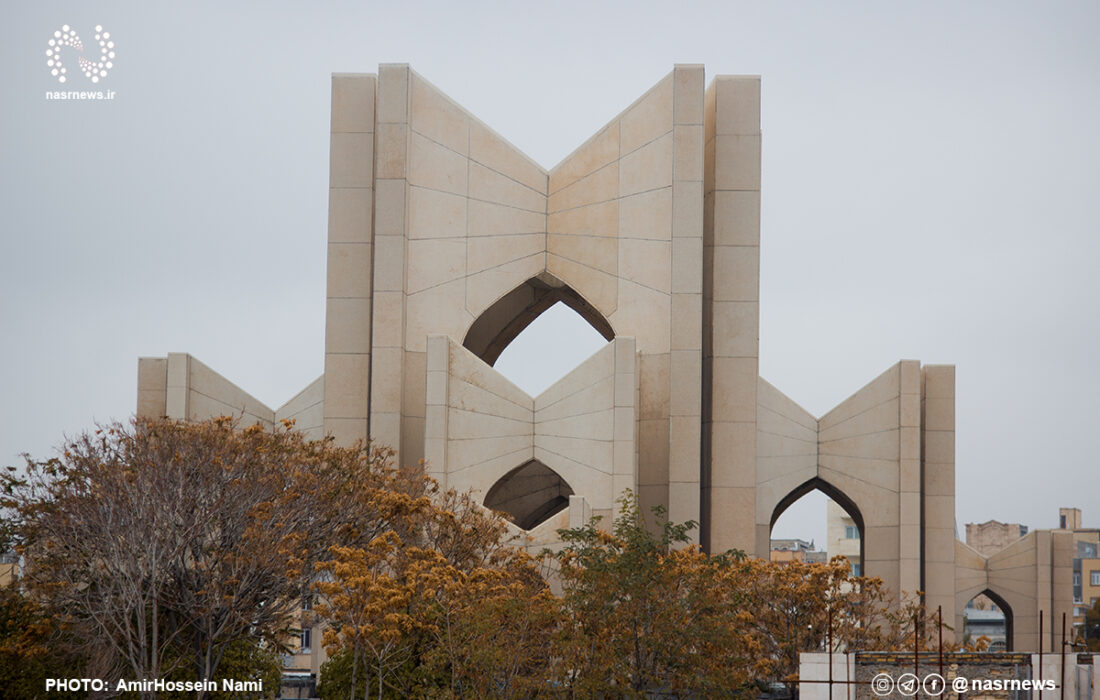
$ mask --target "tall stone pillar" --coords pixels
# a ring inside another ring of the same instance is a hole
[[[705,98],[704,132],[705,146],[704,189],[704,262],[703,295],[704,360],[703,523],[708,523],[703,544],[711,553],[737,548],[762,557],[768,553],[756,551],[760,533],[755,532],[756,464],[756,421],[759,333],[759,267],[761,142],[760,119],[760,81],[758,77],[719,76],[708,87]]]

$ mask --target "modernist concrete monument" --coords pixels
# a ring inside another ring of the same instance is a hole
[[[861,527],[863,573],[881,577],[893,590],[925,591],[927,603],[950,620],[961,610],[956,591],[992,586],[993,578],[956,543],[954,527],[954,368],[901,360],[822,418],[814,417],[758,375],[761,138],[758,77],[717,76],[706,86],[702,65],[679,66],[549,172],[535,163],[405,65],[381,65],[378,75],[333,76],[325,374],[282,407],[272,411],[186,354],[140,360],[138,414],[193,419],[234,412],[268,425],[286,416],[311,435],[331,434],[344,443],[368,437],[393,446],[404,463],[425,459],[432,474],[448,487],[477,490],[489,506],[508,511],[537,547],[555,540],[555,529],[614,511],[616,497],[627,487],[639,493],[643,506],[665,505],[672,520],[699,520],[701,544],[712,552],[735,548],[767,558],[771,526],[784,509],[808,491],[819,488],[846,508]],[[539,314],[559,301],[574,309],[611,342],[540,396],[527,396],[491,367],[502,350]],[[1019,644],[1035,646],[1038,609],[1052,601],[1033,595],[1013,602]],[[957,552],[965,553],[966,580],[956,584]]]

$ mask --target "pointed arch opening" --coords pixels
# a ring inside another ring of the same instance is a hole
[[[568,507],[569,497],[575,492],[564,478],[538,460],[531,460],[502,476],[489,490],[483,502],[487,508],[504,513],[519,527],[525,530],[531,530]]]
[[[1013,651],[1013,615],[1011,607],[999,594],[987,588],[975,596],[968,602],[963,611],[963,642],[976,641],[981,635],[990,639],[989,651]]]
[[[865,535],[864,520],[858,507],[845,493],[820,477],[814,477],[791,491],[775,506],[770,521],[769,531],[774,532],[777,524],[784,513],[798,502],[817,491],[826,498],[823,506],[811,511],[813,517],[824,518],[825,522],[807,523],[803,514],[802,527],[824,533],[823,541],[818,545],[816,537],[771,540],[772,559],[780,561],[793,558],[811,559],[815,556],[826,560],[838,555],[847,556],[855,575],[866,575],[863,568]],[[804,551],[800,556],[798,550]]]
[[[471,325],[463,341],[463,346],[491,366],[495,365],[503,350],[540,315],[559,302],[572,309],[609,342],[614,339],[614,332],[610,324],[599,311],[568,285],[550,273],[543,272],[520,285],[487,308]]]

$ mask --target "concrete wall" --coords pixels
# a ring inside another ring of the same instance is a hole
[[[244,425],[258,423],[270,429],[276,420],[274,411],[190,355],[183,353],[171,353],[165,358],[140,358],[139,363],[138,390],[138,418],[158,418],[164,416],[180,420],[202,420],[224,415],[240,417]]]
[[[296,428],[314,440],[323,436],[324,377],[318,378],[277,410],[273,410],[189,354],[183,353],[171,353],[162,358],[148,357],[139,359],[137,417],[152,419],[166,417],[181,420],[203,420],[225,415],[240,418],[244,425],[258,423],[271,430],[282,419],[295,419]]]
[[[634,339],[619,336],[537,397],[530,397],[450,337],[433,335],[428,338],[426,452],[429,471],[445,487],[473,491],[482,499],[503,476],[534,459],[563,477],[573,492],[586,500],[593,515],[612,516],[615,501],[625,488],[636,489],[637,463],[635,405],[637,387]]]
[[[644,506],[667,505],[674,520],[699,519],[702,286],[699,272],[702,263],[703,75],[701,66],[680,66],[548,173],[406,66],[381,66],[378,79],[373,308],[374,326],[371,343],[370,431],[377,440],[398,446],[400,460],[410,463],[424,456],[426,339],[433,332],[459,341],[496,302],[532,279],[571,290],[614,334],[635,337],[642,374],[640,403],[650,449],[643,450],[639,474],[628,480],[639,489]]]
[[[1002,549],[986,557],[961,542],[956,542],[956,556],[954,561],[956,626],[961,629],[963,609],[968,601],[980,593],[987,592],[999,598],[1007,608],[1012,620],[1012,649],[1022,651],[1036,651],[1040,648],[1055,652],[1061,636],[1062,616],[1066,616],[1067,638],[1072,638],[1073,603],[1072,598],[1072,571],[1076,548],[1072,533],[1065,531],[1037,530],[1031,532]],[[1044,622],[1040,628],[1040,613]]]
[[[921,490],[923,497],[921,506],[923,571],[920,586],[925,592],[925,602],[931,610],[941,605],[945,619],[955,618],[955,575],[954,571],[955,535],[955,367],[942,365],[932,365],[923,367],[921,375]]]
[[[138,415],[197,419],[227,413],[269,426],[291,416],[309,436],[332,435],[343,445],[368,436],[394,447],[405,464],[427,457],[430,469],[448,485],[487,492],[503,473],[535,458],[566,478],[588,514],[609,514],[623,488],[637,489],[643,507],[666,505],[673,521],[699,520],[701,541],[711,552],[735,548],[768,557],[770,525],[777,513],[805,490],[820,488],[858,511],[864,530],[864,573],[881,576],[893,590],[924,590],[927,604],[954,618],[961,593],[981,584],[1011,599],[1020,627],[1038,640],[1034,614],[1070,609],[1062,588],[1072,544],[1049,534],[1018,542],[982,563],[954,539],[954,368],[901,361],[818,420],[758,375],[761,151],[760,80],[754,76],[718,76],[705,88],[702,66],[680,65],[554,168],[542,168],[408,67],[389,63],[375,75],[333,75],[332,86],[325,375],[274,411],[185,353],[139,360]],[[538,398],[527,397],[489,366],[504,345],[556,299],[569,304],[614,342]],[[579,523],[577,511],[557,519]]]
[[[643,506],[664,505],[673,520],[699,519],[702,310],[702,226],[703,134],[703,67],[681,65],[550,172],[547,229],[547,269],[576,289],[604,314],[617,333],[635,336],[640,357],[641,431],[646,444],[640,453],[638,485]]]
[[[759,556],[770,547],[770,530],[778,503],[786,496],[818,476],[818,420],[765,380],[757,378],[756,441],[730,440],[740,431],[718,431],[714,435],[719,452],[740,451],[725,457],[737,463],[754,454],[756,463],[754,487],[752,494],[755,502],[755,543],[752,552]]]
[[[375,218],[374,199],[375,192],[374,173],[376,125],[375,111],[377,82],[376,76],[336,74],[332,78],[332,101],[330,135],[329,213],[327,262],[324,403],[324,429],[344,445],[367,437],[371,371],[372,296]]]
[[[324,393],[325,385],[324,376],[321,376],[280,407],[274,411],[275,421],[290,420],[295,421],[295,428],[306,435],[310,439],[321,439],[324,435]]]
[[[167,373],[168,361],[166,357],[162,358],[147,357],[138,359],[138,386],[136,412],[137,417],[156,419],[167,415]]]
[[[892,591],[925,592],[925,602],[933,609],[941,605],[947,620],[955,616],[954,525],[954,368],[947,366],[928,366],[909,360],[897,363],[818,420],[764,380],[758,380],[756,398],[755,488],[746,491],[754,501],[755,540],[748,552],[761,557],[767,550],[771,524],[793,499],[816,487],[846,507],[853,509],[862,528],[863,574],[881,577]],[[734,464],[742,457],[726,457]]]
[[[759,265],[761,161],[760,84],[759,76],[719,76],[707,87],[704,104],[704,166],[703,339],[704,343],[702,491],[704,531],[703,542],[712,552],[736,548],[768,557],[766,543],[755,526],[757,465],[753,447],[757,437],[757,401],[759,337]]]
[[[460,340],[478,315],[501,296],[545,269],[546,172],[404,65],[383,65],[379,73],[375,216],[374,321],[370,412],[372,437],[397,448],[400,460],[409,464],[423,457],[425,409],[426,344],[428,333],[441,333]]]

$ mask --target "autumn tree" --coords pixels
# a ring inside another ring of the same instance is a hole
[[[125,671],[142,678],[155,678],[172,669],[164,660],[173,644],[178,643],[180,630],[168,628],[163,601],[172,559],[184,555],[186,532],[180,523],[188,517],[176,505],[173,473],[144,464],[135,454],[133,436],[117,426],[81,436],[67,445],[63,456],[43,462],[28,462],[27,479],[15,488],[11,501],[19,510],[28,564],[24,582],[39,596],[64,613],[88,644],[88,653],[95,645],[108,648],[108,668],[92,668],[96,675],[116,676]]]
[[[389,562],[401,541],[391,530],[374,539],[363,548],[333,547],[333,560],[318,564],[318,572],[328,575],[313,585],[326,601],[316,606],[317,613],[329,623],[324,635],[324,644],[331,654],[346,649],[351,655],[350,689],[357,688],[357,673],[361,667],[367,679],[365,697],[370,697],[372,672],[379,697],[383,695],[387,672],[402,663],[409,648],[407,640],[419,621],[409,613],[410,591]]]
[[[558,626],[560,608],[558,599],[553,596],[532,559],[517,549],[508,559],[482,564],[466,570],[451,563],[440,552],[420,550],[414,553],[408,577],[422,626],[425,650],[418,659],[424,675],[421,684],[434,684],[440,697],[517,698],[536,697],[546,692],[552,651],[552,636]]]
[[[695,523],[669,523],[659,508],[648,524],[628,491],[609,530],[598,520],[560,533],[564,547],[535,560],[513,541],[505,521],[468,494],[441,490],[420,465],[394,466],[391,451],[367,445],[337,448],[330,439],[310,442],[286,423],[271,431],[222,418],[204,422],[146,421],[110,426],[69,441],[57,459],[29,463],[25,477],[8,476],[0,504],[11,516],[12,527],[0,527],[0,547],[11,537],[27,556],[27,599],[6,601],[0,617],[28,621],[27,630],[68,630],[93,677],[207,679],[252,664],[270,674],[273,659],[291,637],[302,592],[319,592],[316,614],[328,625],[323,642],[332,659],[323,670],[322,694],[327,698],[609,696],[748,697],[765,681],[796,682],[799,652],[823,649],[831,640],[835,649],[907,649],[931,642],[930,619],[915,601],[894,601],[878,579],[853,577],[847,562],[774,564],[731,553],[708,556],[688,542]],[[23,658],[34,658],[47,634],[12,637]],[[563,592],[552,596],[546,573]]]
[[[324,697],[531,697],[545,685],[550,639],[557,607],[533,559],[509,542],[508,530],[501,517],[481,507],[467,494],[440,491],[429,481],[425,501],[394,529],[379,535],[363,546],[332,548],[332,559],[316,564],[320,576],[313,588],[322,595],[316,611],[329,624],[323,640],[332,660],[325,666],[341,679],[322,681]]]
[[[847,558],[835,557],[828,563],[794,561],[781,563],[755,559],[744,561],[738,584],[744,593],[744,601],[755,637],[761,642],[764,659],[760,681],[784,684],[792,695],[796,695],[801,652],[828,651],[830,643],[834,651],[910,651],[917,647],[924,650],[937,649],[940,629],[950,629],[937,615],[924,609],[919,592],[897,594],[887,589],[881,578],[854,576]],[[944,642],[945,651],[963,648],[959,644]],[[980,640],[967,647],[973,650],[983,650],[984,644]]]
[[[751,625],[762,646],[765,672],[761,680],[784,683],[792,693],[796,687],[800,652],[824,650],[829,636],[829,623],[834,624],[834,630],[847,627],[839,622],[846,612],[844,604],[847,600],[842,594],[850,578],[850,568],[844,558],[837,558],[828,564],[795,561],[782,563],[753,559],[743,562],[740,580],[746,607],[751,616]]]
[[[616,696],[643,697],[655,692],[673,696],[741,697],[753,694],[751,683],[760,649],[748,630],[748,621],[741,610],[742,596],[735,579],[740,553],[708,557],[693,546],[686,546],[693,523],[674,524],[664,519],[662,510],[655,511],[660,535],[652,535],[641,515],[636,498],[629,491],[619,502],[620,510],[610,533],[600,529],[598,521],[576,529],[560,531],[566,545],[557,557],[563,589],[564,621],[555,652],[556,675],[573,697]]]
[[[19,698],[38,697],[43,693],[46,678],[84,677],[85,659],[74,652],[71,636],[59,625],[57,617],[37,602],[21,593],[14,583],[0,589],[0,688],[4,688],[6,697]],[[84,697],[80,693],[67,691],[55,694],[56,700]]]
[[[314,562],[328,556],[332,542],[361,543],[393,528],[404,512],[417,509],[417,498],[407,491],[425,488],[419,478],[388,466],[388,452],[367,447],[337,448],[329,441],[308,441],[288,423],[272,431],[253,426],[242,430],[230,417],[201,422],[138,421],[126,426],[115,424],[67,442],[61,457],[28,464],[26,477],[14,486],[5,503],[17,511],[28,563],[25,582],[35,595],[61,612],[90,651],[108,651],[100,677],[168,678],[178,666],[191,666],[191,678],[215,678],[225,654],[241,639],[253,639],[273,649],[284,648],[301,593],[312,579]],[[398,482],[406,486],[404,492],[390,487]],[[365,500],[364,486],[376,497]]]

